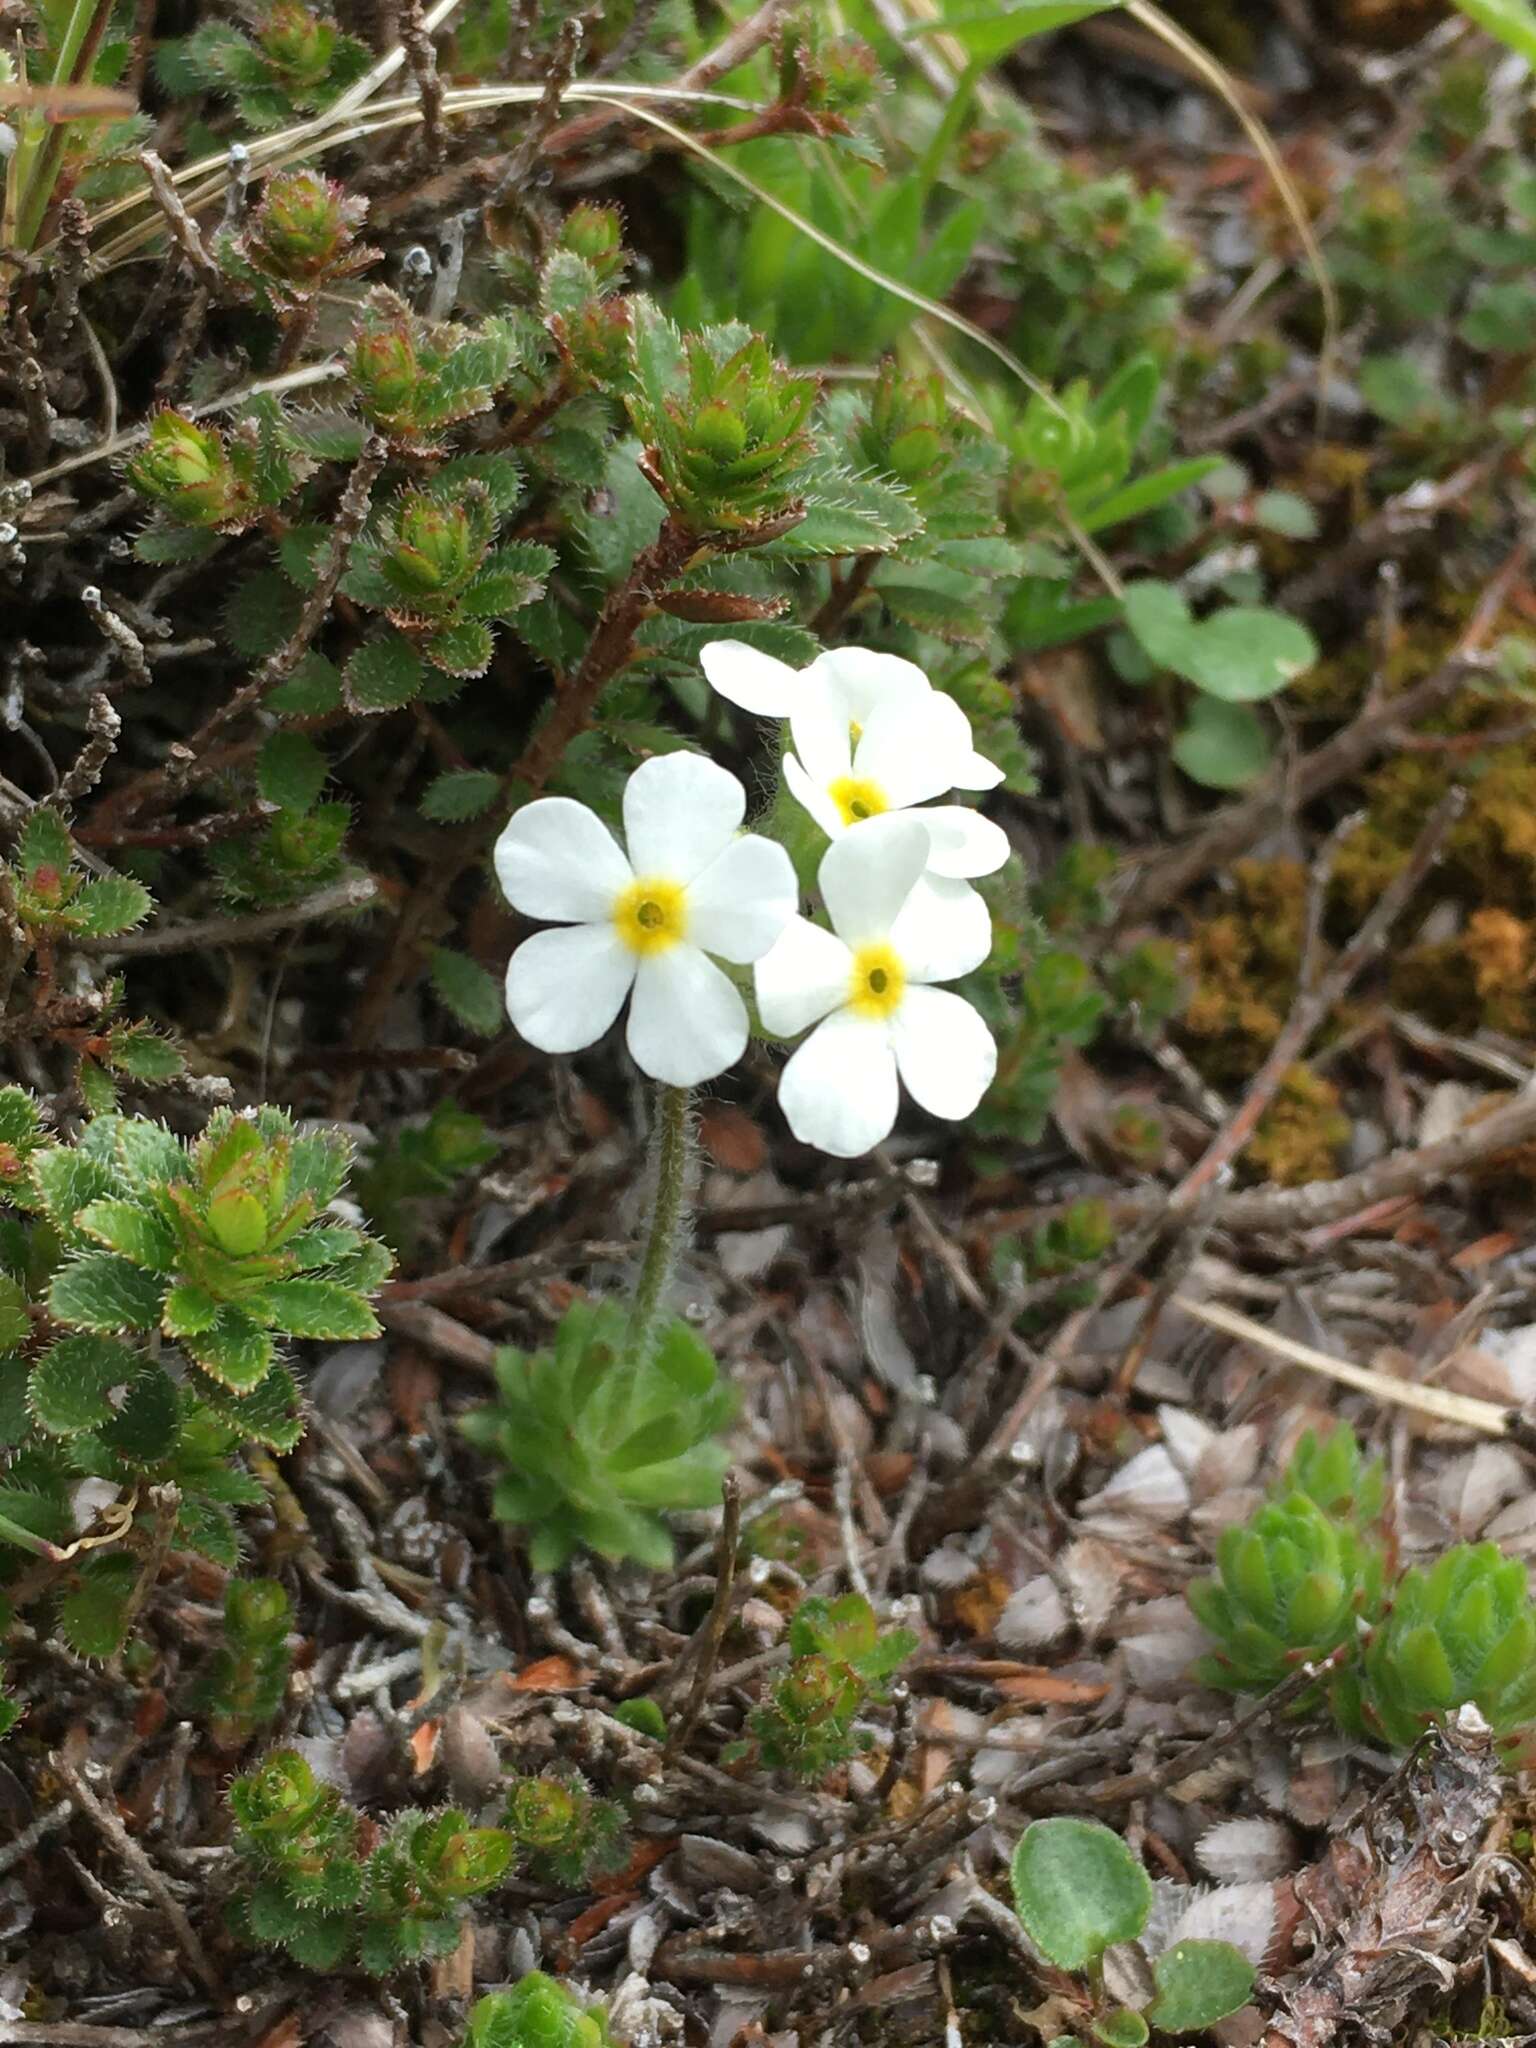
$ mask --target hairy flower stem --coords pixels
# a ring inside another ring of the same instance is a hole
[[[694,1177],[694,1153],[688,1089],[661,1084],[656,1091],[656,1117],[652,1143],[653,1169],[653,1206],[649,1236],[631,1308],[627,1336],[627,1354],[632,1364],[644,1361],[653,1346],[664,1300],[676,1268],[680,1249],[691,1222],[691,1199]]]

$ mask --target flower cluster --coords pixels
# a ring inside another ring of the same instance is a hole
[[[783,759],[786,786],[830,840],[817,877],[826,926],[801,915],[794,868],[780,845],[741,830],[747,799],[740,780],[702,757],[680,751],[647,761],[630,776],[622,801],[625,848],[587,806],[561,796],[536,800],[517,811],[496,844],[496,868],[508,901],[525,915],[559,924],[522,944],[507,969],[507,1010],[525,1039],[546,1052],[574,1052],[602,1036],[628,1000],[627,1045],[639,1068],[662,1083],[687,1088],[717,1076],[743,1055],[751,1026],[742,988],[718,963],[751,968],[761,1026],[779,1038],[809,1033],[784,1067],[780,1101],[797,1138],[843,1158],[881,1143],[895,1124],[901,1084],[930,1115],[959,1120],[974,1111],[995,1072],[996,1047],[976,1010],[942,985],[977,969],[991,952],[991,916],[970,881],[1001,868],[1010,850],[1002,829],[967,806],[928,799],[996,786],[1002,773],[976,752],[965,713],[908,661],[860,649],[832,651],[800,673],[742,643],[722,640],[704,648],[701,661],[713,689],[743,710],[787,720],[793,749]]]

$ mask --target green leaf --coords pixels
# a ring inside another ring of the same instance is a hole
[[[506,618],[541,596],[557,558],[553,549],[539,542],[511,543],[494,551],[487,559],[464,593],[462,607],[470,616],[481,618]]]
[[[1269,766],[1273,750],[1267,728],[1257,713],[1248,705],[1226,703],[1217,698],[1200,696],[1192,703],[1186,723],[1172,743],[1171,752],[1176,765],[1202,786],[1220,789],[1241,789],[1255,780]]]
[[[466,955],[446,948],[438,948],[431,958],[431,980],[437,996],[468,1030],[485,1037],[495,1037],[506,1027],[503,989],[495,978]]]
[[[1203,620],[1195,629],[1193,650],[1179,671],[1208,694],[1234,704],[1270,698],[1318,661],[1318,644],[1305,626],[1281,613],[1264,607],[1229,607]]]
[[[1120,4],[1120,0],[1029,0],[999,13],[995,8],[966,7],[944,13],[907,34],[929,36],[943,33],[955,39],[979,69],[995,65],[1026,40],[1075,23]]]
[[[30,1162],[32,1177],[51,1223],[70,1244],[81,1241],[74,1218],[90,1202],[115,1192],[119,1183],[110,1165],[82,1150],[65,1146],[50,1146],[37,1151]]]
[[[160,1319],[163,1280],[122,1258],[103,1253],[85,1255],[64,1265],[53,1277],[49,1290],[49,1308],[56,1321],[83,1330],[107,1334],[156,1328]]]
[[[414,648],[402,636],[391,634],[365,643],[352,655],[343,674],[346,697],[356,711],[366,714],[396,709],[412,701],[420,693],[424,680],[423,663]]]
[[[325,756],[309,736],[292,731],[279,730],[269,736],[262,748],[257,767],[258,788],[263,799],[283,810],[299,813],[307,812],[319,796],[329,772]]]
[[[98,1440],[130,1464],[150,1469],[171,1455],[180,1434],[181,1414],[176,1386],[165,1371],[153,1366],[140,1373],[130,1384],[122,1406],[98,1433]]]
[[[1139,645],[1157,666],[1180,672],[1190,646],[1195,623],[1184,597],[1173,585],[1154,579],[1144,579],[1127,586],[1124,597],[1124,621]]]
[[[28,814],[19,836],[16,854],[16,864],[25,878],[32,881],[40,869],[53,868],[62,875],[72,864],[74,853],[73,844],[67,825],[58,813],[39,805]]]
[[[82,935],[99,938],[115,936],[142,922],[153,908],[153,901],[148,891],[141,883],[127,876],[111,875],[85,883],[70,905],[70,921]]]
[[[1254,1967],[1236,1947],[1224,1941],[1191,1939],[1177,1943],[1153,1964],[1157,1995],[1146,2015],[1152,2025],[1163,2032],[1182,2034],[1202,2031],[1238,2010],[1249,2000],[1255,1977]]]
[[[138,1081],[153,1082],[174,1079],[184,1071],[185,1060],[178,1047],[147,1024],[140,1023],[113,1027],[109,1032],[101,1056],[109,1067]]]
[[[1149,2027],[1140,2013],[1123,2008],[1106,2013],[1094,2022],[1092,2029],[1095,2038],[1109,2048],[1143,2048],[1149,2037]]]
[[[501,788],[501,777],[488,770],[466,769],[446,771],[435,779],[423,796],[420,806],[422,815],[436,822],[462,822],[482,814],[496,800]]]
[[[283,716],[306,717],[323,715],[342,708],[342,678],[334,664],[322,654],[311,652],[303,658],[288,677],[271,691],[265,701],[269,709]]]
[[[303,607],[303,597],[288,579],[273,569],[262,569],[244,579],[232,593],[225,607],[225,633],[233,652],[251,661],[263,659],[285,644],[296,629]]]
[[[200,1374],[196,1377],[197,1392],[215,1414],[238,1430],[242,1436],[262,1444],[281,1454],[291,1451],[303,1436],[302,1403],[297,1384],[287,1367],[276,1363],[253,1392],[240,1396],[217,1381]]]
[[[1523,57],[1532,68],[1536,70],[1536,11],[1527,0],[1455,0],[1461,12],[1480,27]]]
[[[1061,1816],[1031,1823],[1016,1846],[1010,1868],[1017,1915],[1033,1942],[1050,1961],[1067,1970],[1082,1970],[1114,1943],[1136,1939],[1146,1923],[1153,1901],[1152,1884],[1140,1862],[1112,1830],[1096,1822]]]
[[[437,633],[425,644],[424,653],[427,661],[454,677],[472,677],[482,675],[490,665],[494,644],[490,628],[481,620],[470,616],[456,619]]]
[[[149,1271],[161,1274],[171,1272],[176,1260],[177,1242],[168,1225],[153,1211],[130,1201],[109,1198],[90,1202],[76,1214],[76,1227],[92,1239]]]
[[[202,1284],[180,1280],[167,1291],[162,1310],[162,1327],[166,1334],[174,1338],[198,1335],[211,1329],[218,1316],[219,1302]]]
[[[1309,501],[1295,493],[1277,490],[1260,492],[1254,501],[1252,511],[1255,522],[1266,530],[1287,538],[1304,539],[1315,538],[1319,530],[1318,515]]]
[[[367,1302],[349,1288],[323,1279],[300,1277],[277,1281],[262,1289],[256,1301],[262,1314],[279,1330],[295,1338],[355,1341],[378,1336],[381,1326]]]
[[[103,1659],[114,1655],[122,1646],[126,1634],[128,1605],[137,1580],[138,1566],[135,1559],[117,1552],[91,1558],[80,1570],[79,1583],[60,1603],[59,1626],[64,1639],[78,1656]]]
[[[1121,488],[1095,504],[1080,517],[1080,525],[1090,534],[1147,514],[1163,505],[1202,480],[1220,466],[1221,458],[1212,456],[1194,458],[1152,473]]]
[[[185,1340],[186,1348],[201,1368],[235,1394],[247,1394],[265,1379],[274,1359],[273,1337],[242,1310],[226,1305],[221,1307],[210,1329]]]
[[[25,1343],[31,1334],[31,1320],[28,1312],[26,1292],[17,1280],[6,1274],[0,1273],[0,1352],[8,1352]]]
[[[114,1387],[127,1384],[141,1370],[142,1358],[129,1346],[111,1339],[77,1334],[59,1340],[39,1359],[29,1379],[27,1397],[31,1412],[40,1427],[51,1434],[67,1436],[98,1427],[112,1417],[113,1409],[108,1395]]]
[[[168,565],[199,562],[209,557],[221,546],[221,536],[205,529],[174,526],[156,526],[138,535],[133,544],[134,558],[148,565]]]

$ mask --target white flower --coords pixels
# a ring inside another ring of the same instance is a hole
[[[832,650],[799,674],[738,642],[711,643],[700,656],[707,675],[718,692],[749,709],[783,705],[796,751],[784,758],[785,780],[791,792],[833,840],[868,818],[921,805],[956,787],[992,786],[1001,774],[974,750],[968,719],[953,698],[932,689],[921,670],[898,658],[856,649]],[[971,878],[997,870],[1009,857],[1009,842],[1000,827],[963,805],[934,805],[919,814],[930,835],[929,872],[945,878]]]
[[[587,806],[562,797],[535,800],[515,813],[495,844],[495,867],[508,902],[528,916],[565,922],[565,928],[536,933],[514,952],[507,971],[506,998],[510,1019],[529,1042],[548,1053],[565,1053],[590,1045],[609,1028],[633,988],[626,1039],[635,1062],[651,1077],[676,1086],[691,1086],[719,1074],[741,1057],[749,1035],[746,1009],[739,992],[707,955],[738,963],[755,962],[772,946],[796,911],[798,892],[790,859],[781,847],[759,836],[739,835],[746,795],[738,779],[701,756],[679,752],[648,760],[631,774],[622,798],[627,854]]]
[[[816,1027],[789,1059],[780,1082],[780,1100],[795,1136],[839,1157],[855,1157],[879,1143],[892,1129],[898,1108],[898,1076],[918,1103],[932,1115],[958,1120],[972,1113],[996,1071],[996,1048],[979,1014],[963,999],[931,984],[952,980],[982,964],[991,948],[991,922],[981,897],[965,888],[946,900],[922,879],[928,851],[926,831],[909,815],[876,818],[835,840],[823,858],[818,882],[834,929],[830,933],[797,916],[754,970],[759,1009],[766,1029],[784,1035]]]
[[[878,704],[937,695],[925,672],[909,661],[881,652],[854,647],[826,651],[800,672],[740,641],[723,640],[707,644],[700,653],[701,666],[715,691],[742,709],[761,716],[788,720],[798,705],[822,698],[856,738]],[[995,787],[1003,780],[1003,771],[968,746],[958,773],[948,787],[984,792]]]

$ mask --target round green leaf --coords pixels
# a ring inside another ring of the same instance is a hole
[[[1258,701],[1272,697],[1318,661],[1318,647],[1310,632],[1297,621],[1268,608],[1235,606],[1212,615],[1197,626],[1190,658],[1173,665],[1210,695],[1231,703]]]
[[[1092,2027],[1093,2035],[1108,2048],[1143,2048],[1149,2037],[1149,2029],[1146,2021],[1139,2012],[1121,2008],[1099,2017]]]
[[[1065,1816],[1031,1823],[1015,1848],[1011,1868],[1015,1907],[1023,1927],[1042,1953],[1061,1968],[1079,1971],[1111,1945],[1137,1938],[1146,1922],[1153,1899],[1151,1882],[1142,1866],[1120,1838],[1104,1825]]]
[[[1189,1939],[1176,1944],[1153,1964],[1157,1995],[1146,2016],[1154,2027],[1168,2033],[1186,2033],[1208,2028],[1246,2004],[1255,1979],[1255,1968],[1234,1945],[1218,1940]]]
[[[1126,626],[1149,659],[1158,666],[1187,675],[1196,635],[1199,630],[1181,593],[1172,585],[1152,578],[1129,585],[1124,594],[1124,615]]]
[[[1193,701],[1186,724],[1171,744],[1173,761],[1193,780],[1208,788],[1239,790],[1255,780],[1269,764],[1272,752],[1269,735],[1258,715],[1248,705],[1223,702],[1214,697],[1202,696]]]

